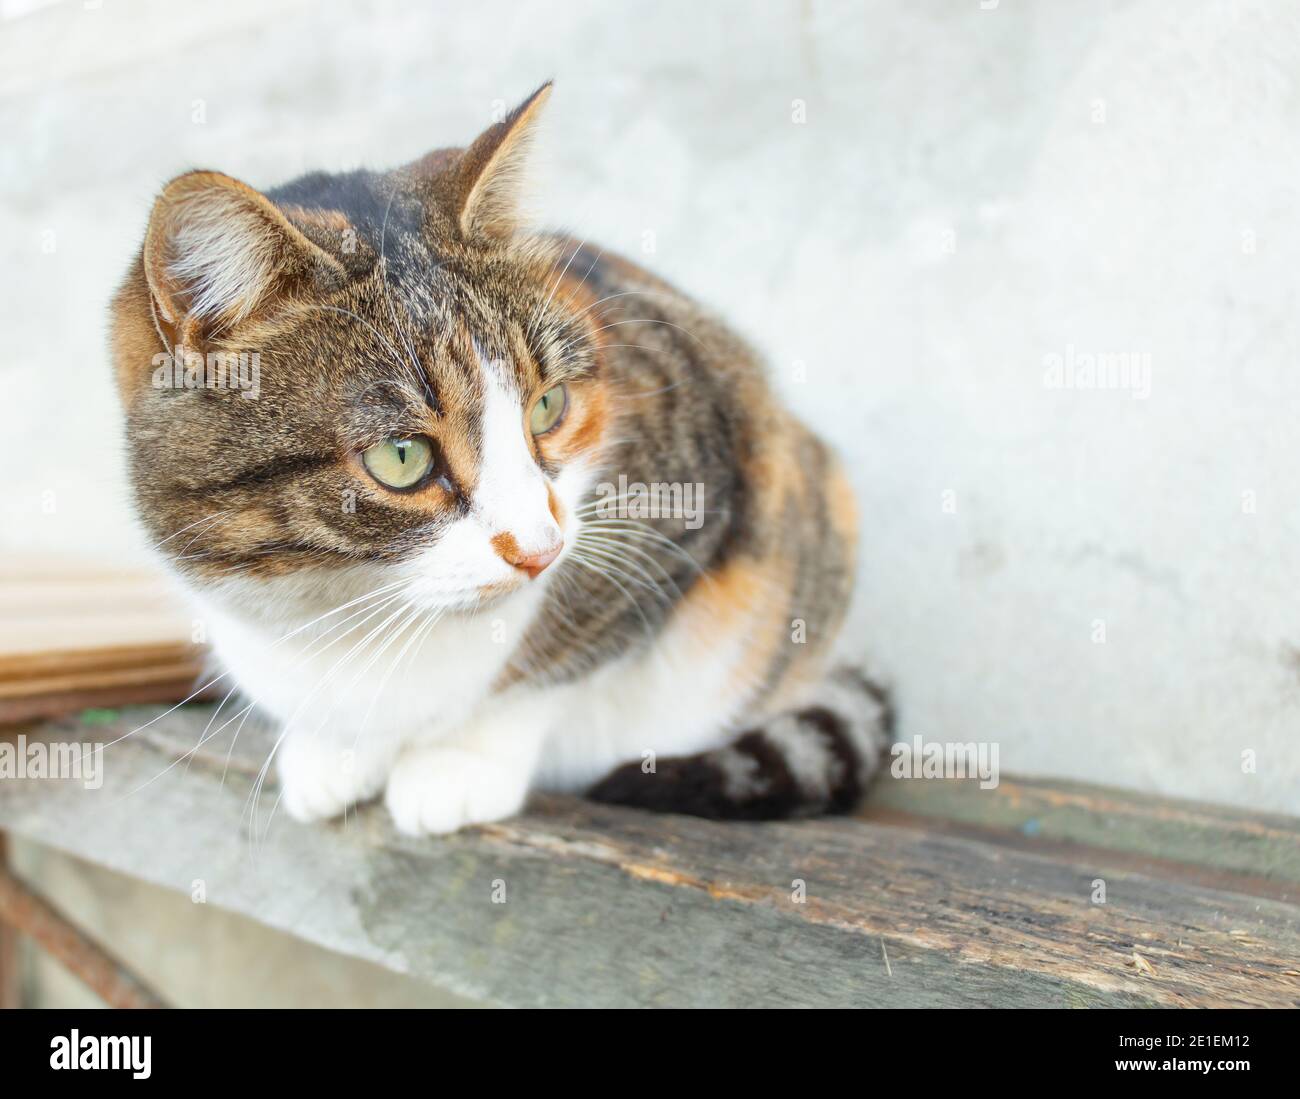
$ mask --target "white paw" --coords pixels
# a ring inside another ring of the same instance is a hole
[[[398,759],[388,779],[385,801],[398,830],[409,835],[439,834],[452,832],[466,825],[497,820],[513,815],[521,809],[527,794],[528,772],[498,758],[470,750],[448,747],[424,747],[405,751]]]
[[[280,803],[289,815],[298,821],[313,821],[337,816],[356,803],[372,798],[382,789],[385,771],[382,761],[365,752],[342,745],[330,738],[299,734],[287,737],[277,753],[278,771],[281,787]]]

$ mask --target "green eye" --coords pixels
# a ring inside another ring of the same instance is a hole
[[[362,452],[362,462],[370,474],[381,483],[391,488],[400,489],[411,487],[427,475],[433,465],[433,449],[428,440],[420,437],[408,438],[391,438]]]
[[[529,417],[529,424],[532,434],[541,435],[556,426],[564,412],[567,404],[567,394],[564,386],[559,384],[542,395],[534,405]]]

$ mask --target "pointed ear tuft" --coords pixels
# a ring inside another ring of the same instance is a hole
[[[517,209],[522,173],[542,108],[550,96],[552,85],[548,80],[504,119],[490,127],[462,154],[457,169],[456,218],[461,234],[466,240],[509,238],[519,222]]]
[[[170,343],[189,344],[234,327],[272,306],[276,300],[308,284],[340,284],[345,274],[340,264],[299,232],[269,200],[243,183],[219,172],[189,172],[168,184],[154,204],[142,256],[161,334]]]

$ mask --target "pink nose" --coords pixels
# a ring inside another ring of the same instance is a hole
[[[535,578],[556,560],[563,548],[563,540],[558,531],[555,534],[556,540],[551,547],[541,552],[526,552],[520,547],[511,533],[507,532],[498,533],[491,540],[491,544],[501,558],[509,564],[527,573],[530,578]]]
[[[510,563],[528,574],[530,578],[534,579],[559,557],[563,543],[542,553],[519,556],[511,559]]]
[[[543,552],[529,553],[522,550],[510,533],[502,532],[493,537],[491,541],[494,548],[504,561],[528,574],[530,578],[535,578],[557,559],[563,547],[563,541],[558,536],[553,546]]]

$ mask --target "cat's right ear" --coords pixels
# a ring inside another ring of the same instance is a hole
[[[338,262],[306,238],[267,198],[234,178],[214,172],[196,170],[170,181],[154,204],[143,249],[144,271],[151,295],[156,327],[166,347],[199,345],[266,312],[286,298],[311,286],[319,289],[343,283],[344,271]]]

